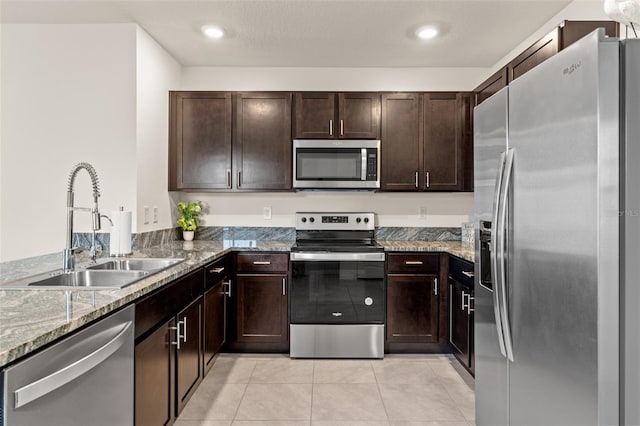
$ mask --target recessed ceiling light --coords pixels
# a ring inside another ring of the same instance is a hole
[[[437,27],[433,26],[426,26],[418,29],[416,32],[417,38],[425,40],[435,38],[438,34],[439,32]]]
[[[225,35],[224,30],[216,26],[210,25],[205,25],[201,27],[202,32],[208,37],[216,39],[220,39]]]

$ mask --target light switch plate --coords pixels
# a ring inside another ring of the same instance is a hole
[[[271,207],[263,207],[263,219],[271,219],[272,217],[272,212]]]
[[[420,206],[419,213],[419,219],[426,220],[427,218],[427,207],[423,207],[425,206],[421,207]]]
[[[158,207],[156,206],[154,206],[153,209],[153,223],[158,223],[159,211]]]
[[[148,206],[144,206],[143,209],[143,224],[149,224],[149,208]]]

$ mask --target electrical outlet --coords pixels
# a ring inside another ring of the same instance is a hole
[[[144,206],[143,209],[143,224],[149,224],[149,208],[148,206]]]
[[[271,219],[272,217],[272,212],[271,207],[263,207],[263,219]]]
[[[159,214],[159,210],[157,206],[154,206],[153,209],[153,223],[158,223]]]
[[[427,207],[423,207],[425,206],[421,207],[420,206],[419,213],[419,218],[423,220],[427,219]]]

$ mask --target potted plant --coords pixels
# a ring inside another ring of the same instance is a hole
[[[180,215],[179,219],[177,221],[177,225],[182,228],[184,241],[189,241],[193,240],[195,230],[196,230],[200,220],[199,216],[203,211],[203,205],[201,201],[197,201],[192,203],[180,202],[177,205],[177,210]]]

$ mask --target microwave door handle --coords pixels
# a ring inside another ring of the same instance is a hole
[[[362,182],[367,180],[367,149],[365,148],[361,148],[361,178]]]

